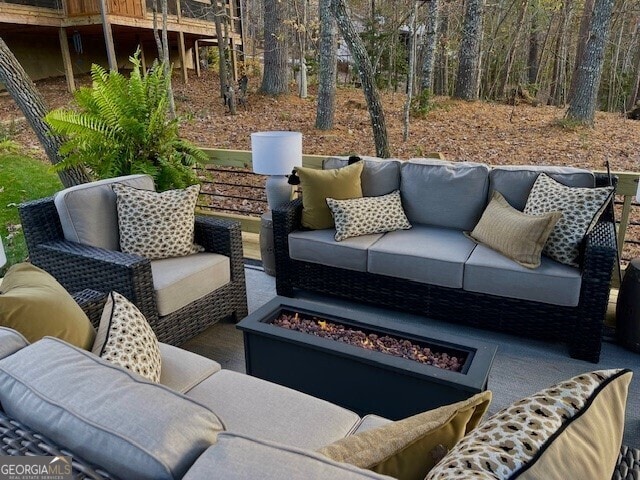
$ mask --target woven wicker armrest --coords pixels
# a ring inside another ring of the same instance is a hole
[[[302,199],[296,199],[272,210],[272,215],[274,230],[274,238],[281,234],[287,235],[293,231],[298,230],[302,228],[301,220],[302,212]]]
[[[41,243],[30,251],[32,262],[50,273],[70,292],[77,292],[87,289],[108,293],[115,290],[134,302],[151,323],[157,316],[157,310],[150,264],[148,259],[139,256],[116,251],[112,251],[68,241],[55,241],[57,242]]]
[[[207,252],[217,253],[229,257],[230,261],[232,281],[241,281],[244,285],[244,274],[243,249],[241,227],[240,222],[203,216],[197,216],[195,224],[195,243],[204,247]]]
[[[103,309],[108,295],[105,293],[89,289],[85,289],[72,295],[74,299],[86,314],[96,329],[99,325]]]
[[[602,221],[597,223],[590,233],[586,237],[584,243],[584,252],[582,264],[583,272],[583,278],[600,277],[611,279],[612,271],[616,258],[616,249],[615,232],[613,223],[608,221]]]

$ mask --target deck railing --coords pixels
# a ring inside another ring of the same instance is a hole
[[[216,216],[240,220],[244,231],[258,233],[260,229],[259,215],[267,209],[266,198],[264,194],[264,177],[253,173],[251,169],[251,152],[242,150],[204,149],[210,159],[206,168],[212,172],[211,180],[203,180],[204,195],[208,203],[199,206]],[[616,211],[618,250],[623,264],[640,255],[640,206],[634,199],[640,177],[640,172],[611,172],[619,178],[616,193]],[[303,155],[303,166],[320,169],[326,156],[316,155]],[[229,193],[230,188],[233,192]]]

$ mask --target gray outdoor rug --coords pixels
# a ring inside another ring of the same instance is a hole
[[[498,349],[489,378],[489,389],[494,393],[490,413],[493,413],[519,399],[532,394],[553,384],[581,373],[597,369],[628,368],[635,372],[628,398],[624,444],[640,449],[640,355],[626,350],[612,343],[604,342],[600,363],[594,364],[570,358],[566,345],[543,342],[426,319],[420,316],[396,311],[385,311],[361,304],[354,306],[369,313],[372,324],[383,324],[390,315],[397,322],[404,324],[409,331],[418,329],[427,322],[431,331],[463,336],[497,344]],[[188,349],[215,359],[226,368],[244,372],[244,360],[242,334],[232,325],[227,323],[216,325],[184,346]],[[276,295],[274,278],[267,275],[258,267],[247,266],[246,271],[249,311],[254,311]],[[298,297],[313,301],[326,301],[327,297],[298,291]],[[355,305],[332,297],[331,303],[349,308]]]

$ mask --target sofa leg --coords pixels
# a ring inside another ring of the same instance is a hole
[[[569,346],[569,352],[571,357],[577,359],[587,361],[593,363],[598,363],[600,358],[601,346],[601,342],[599,339],[596,343],[592,341],[587,344],[575,342],[571,342]]]

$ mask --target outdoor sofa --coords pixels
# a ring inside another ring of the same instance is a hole
[[[637,478],[639,450],[620,448],[630,372],[610,370],[585,374],[520,401],[477,426],[491,396],[486,392],[438,418],[427,412],[431,426],[410,420],[411,428],[429,432],[400,448],[408,427],[374,415],[361,416],[328,402],[250,376],[223,369],[216,361],[161,343],[162,367],[159,385],[59,339],[47,337],[30,344],[16,331],[2,327],[0,333],[0,455],[62,455],[72,457],[74,478],[171,479],[277,480],[372,479],[392,478],[355,466],[375,450],[390,471],[412,472],[402,478],[423,478],[421,461],[435,463],[426,479],[464,478],[473,472],[474,478],[609,478],[611,471],[614,479]],[[85,290],[75,297],[97,327],[102,311],[105,295]],[[545,427],[537,423],[543,401]],[[473,457],[474,452],[486,448],[485,456]],[[500,454],[496,464],[491,456],[497,448]],[[535,437],[529,437],[528,427],[533,425]],[[497,466],[504,470],[497,475],[492,469]]]
[[[367,197],[384,195],[399,189],[404,210],[413,228],[335,241],[335,229],[308,230],[301,226],[303,199],[297,199],[273,210],[273,220],[277,294],[291,297],[297,288],[387,307],[418,312],[426,317],[547,340],[568,342],[571,357],[598,363],[611,279],[616,259],[616,247],[612,207],[607,208],[582,242],[577,267],[561,264],[543,255],[539,268],[525,268],[486,246],[476,243],[464,235],[476,226],[494,191],[500,192],[512,207],[522,211],[536,178],[543,172],[562,184],[571,187],[600,187],[610,185],[611,180],[606,175],[595,175],[590,171],[567,167],[509,166],[491,168],[485,164],[421,159],[405,161],[365,158],[361,178],[362,196]],[[324,170],[347,166],[347,158],[330,158],[325,161]]]

